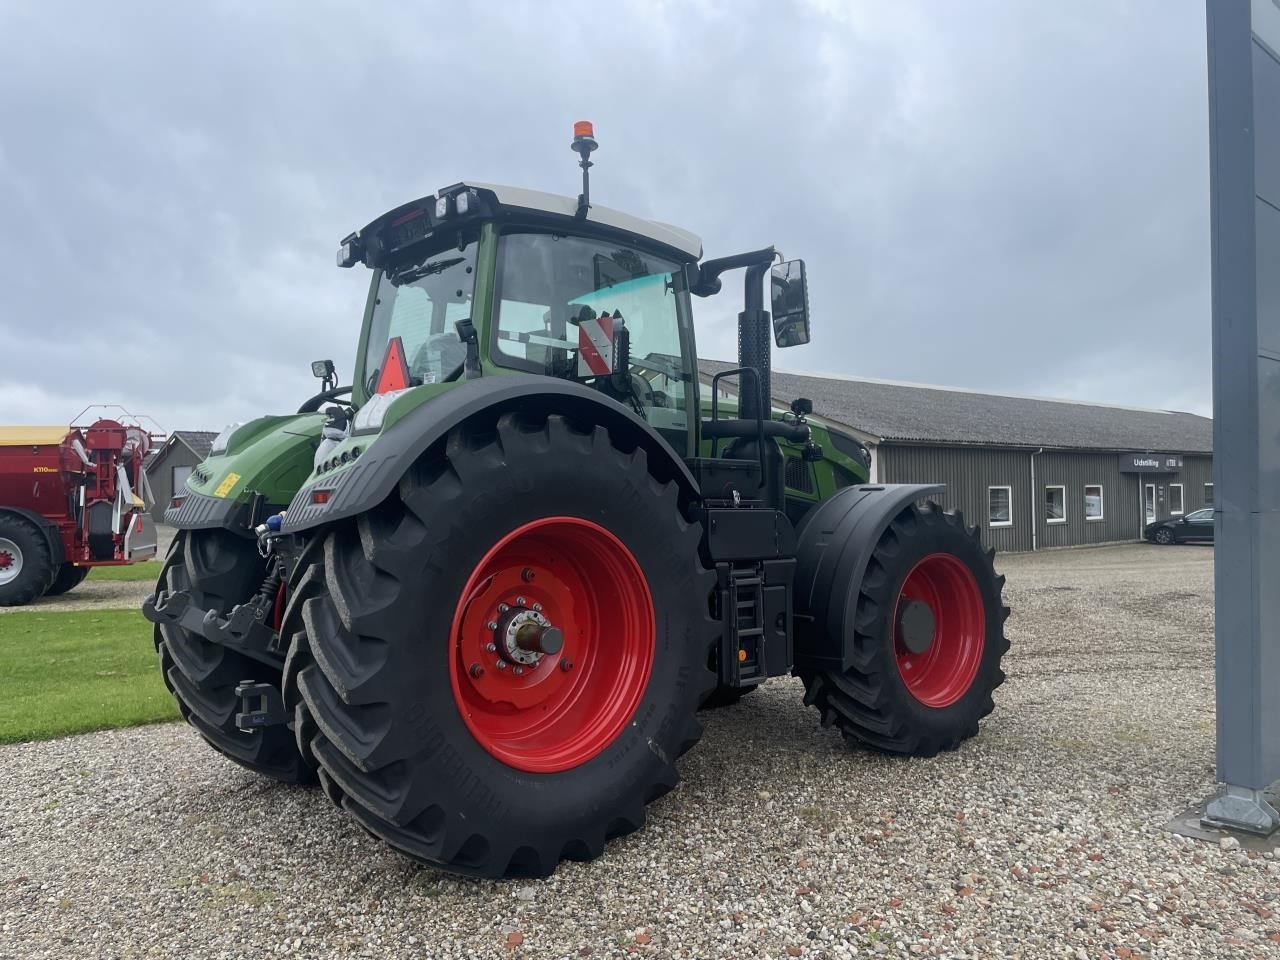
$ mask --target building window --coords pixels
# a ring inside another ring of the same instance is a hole
[[[1046,523],[1051,524],[1066,523],[1065,505],[1065,497],[1066,487],[1059,485],[1045,486],[1045,515]]]
[[[1170,511],[1171,515],[1181,515],[1185,513],[1184,502],[1184,485],[1180,484],[1169,484],[1169,495]]]
[[[1212,482],[1204,484],[1204,502],[1206,506],[1212,506],[1214,503],[1214,484]]]
[[[1098,483],[1093,485],[1084,485],[1084,518],[1089,521],[1100,521],[1104,519],[1104,487]]]
[[[194,469],[190,466],[175,466],[171,468],[172,486],[172,491],[176,494],[185,489],[186,481]]]
[[[1010,486],[992,486],[988,488],[989,510],[989,527],[1005,527],[1012,526],[1012,490]]]

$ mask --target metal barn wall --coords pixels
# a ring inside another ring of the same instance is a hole
[[[878,449],[878,480],[887,483],[945,483],[948,491],[938,499],[945,508],[961,510],[967,523],[980,525],[984,543],[1003,551],[1028,551],[1032,549],[1030,521],[1031,515],[1029,465],[1028,455],[1025,451],[982,448],[927,446],[902,446],[882,444]],[[991,528],[987,522],[987,488],[994,485],[1012,486],[1012,526]]]
[[[1175,474],[1136,474],[1120,472],[1121,451],[1048,451],[1035,455],[1035,489],[1031,484],[1031,450],[1016,449],[881,444],[876,451],[880,483],[945,483],[948,491],[939,500],[946,508],[962,510],[967,523],[979,525],[985,544],[1006,552],[1137,540],[1143,530],[1143,484],[1151,482],[1161,485],[1160,516],[1168,516],[1168,483],[1183,483],[1185,512],[1205,507],[1204,484],[1212,481],[1212,457],[1200,455],[1185,455],[1183,471]],[[1011,486],[1013,526],[991,526],[988,521],[988,487]],[[1045,487],[1065,486],[1065,523],[1048,523],[1045,508]],[[1085,520],[1084,487],[1101,483],[1104,497],[1103,519]]]
[[[1139,475],[1121,473],[1119,454],[1112,452],[1053,452],[1040,453],[1036,458],[1038,543],[1039,548],[1082,545],[1138,539],[1144,526]],[[1065,485],[1065,523],[1048,523],[1045,517],[1044,488],[1050,485]],[[1084,487],[1093,484],[1103,485],[1103,520],[1086,520],[1084,514]]]

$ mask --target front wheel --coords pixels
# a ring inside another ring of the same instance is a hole
[[[899,513],[876,543],[857,592],[854,614],[845,628],[845,648],[851,665],[847,670],[799,671],[806,687],[806,702],[818,708],[825,724],[836,726],[849,740],[890,753],[929,756],[954,748],[977,733],[980,719],[993,710],[993,692],[1005,679],[1000,662],[1009,645],[1002,628],[1009,611],[1002,603],[1003,576],[996,575],[992,562],[994,551],[983,551],[977,528],[967,529],[959,513],[942,511],[936,504],[910,505]]]
[[[1161,527],[1156,530],[1153,535],[1154,542],[1161,545],[1169,545],[1173,543],[1175,538],[1173,532],[1167,527]]]
[[[456,872],[485,877],[547,875],[563,860],[598,857],[608,839],[640,828],[647,804],[676,786],[675,760],[701,736],[694,711],[715,680],[706,662],[718,631],[707,610],[714,577],[699,562],[700,528],[682,517],[675,483],[655,478],[643,450],[619,450],[604,427],[582,428],[559,416],[523,419],[508,414],[487,429],[455,430],[442,451],[424,456],[385,504],[329,532],[298,573],[283,630],[294,639],[286,668],[285,693],[304,747],[317,763],[326,792],[365,828],[412,858]]]

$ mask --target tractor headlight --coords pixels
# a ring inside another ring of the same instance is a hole
[[[434,210],[436,220],[442,220],[448,216],[449,197],[446,195],[436,198]]]
[[[470,205],[470,192],[465,190],[456,196],[455,201],[455,208],[458,215],[461,216],[468,213]]]
[[[352,435],[366,434],[380,430],[388,410],[397,398],[408,391],[408,388],[373,395],[356,413],[352,427]]]
[[[242,424],[237,422],[228,425],[215,437],[210,447],[210,455],[217,455],[225,453],[229,444],[229,441],[234,432],[240,428]]]

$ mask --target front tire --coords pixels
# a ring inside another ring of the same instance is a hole
[[[1153,534],[1153,540],[1156,544],[1163,545],[1171,545],[1175,539],[1173,532],[1167,527],[1160,527]]]
[[[281,671],[184,629],[180,624],[167,622],[154,625],[154,639],[164,680],[183,716],[215,750],[242,767],[287,783],[303,783],[314,778],[313,769],[303,761],[286,726],[271,726],[248,732],[239,730],[234,722],[241,703],[234,690],[241,681],[255,681],[281,685]],[[258,554],[254,542],[225,530],[179,531],[159,575],[157,590],[189,590],[193,607],[226,615],[235,604],[249,600],[265,578],[265,562]]]
[[[859,589],[851,634],[844,638],[851,666],[845,671],[800,670],[808,703],[819,709],[824,725],[835,725],[849,741],[891,753],[928,757],[953,748],[978,733],[979,721],[993,710],[993,691],[1006,679],[999,664],[1009,645],[1002,628],[1009,611],[1001,599],[1004,577],[994,573],[994,551],[983,551],[977,528],[966,529],[961,515],[930,504],[909,506],[898,514],[876,544]]]
[[[621,450],[602,426],[587,431],[556,415],[532,419],[506,414],[490,429],[456,429],[442,451],[419,460],[387,503],[330,531],[299,570],[283,630],[294,639],[286,669],[285,694],[302,741],[317,763],[325,791],[366,829],[413,859],[474,877],[545,876],[563,859],[588,860],[600,855],[607,839],[639,829],[648,803],[672,789],[679,780],[675,762],[702,734],[694,712],[715,681],[706,663],[718,629],[707,610],[714,577],[698,561],[699,527],[683,520],[675,483],[654,478],[643,450]]]

